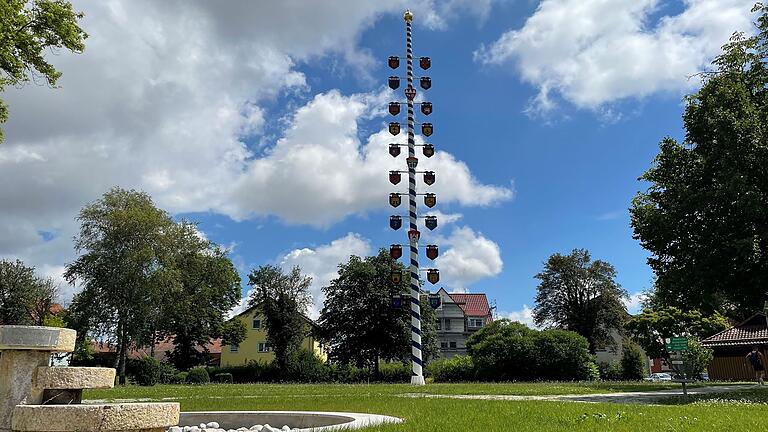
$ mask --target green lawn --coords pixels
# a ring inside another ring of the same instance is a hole
[[[511,383],[507,384],[433,384],[420,388],[403,385],[280,385],[269,384],[235,385],[129,387],[87,391],[83,397],[90,399],[128,399],[177,400],[184,411],[219,410],[318,410],[366,412],[392,415],[406,419],[406,423],[369,429],[385,431],[545,431],[694,431],[733,430],[748,431],[764,429],[765,405],[751,402],[706,404],[700,402],[688,405],[653,406],[536,401],[502,401],[408,398],[397,396],[404,393],[421,392],[439,394],[509,394],[532,395],[605,392],[678,388],[668,384],[628,383]],[[752,398],[756,402],[766,394],[756,389]]]

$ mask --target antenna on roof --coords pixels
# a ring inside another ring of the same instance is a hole
[[[497,303],[495,297],[492,301],[491,307],[490,308],[493,320],[497,320],[498,319],[497,312]]]

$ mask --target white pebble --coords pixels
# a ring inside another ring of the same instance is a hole
[[[263,426],[261,425],[253,425],[250,429],[251,431],[260,432],[263,428]]]
[[[281,428],[283,432],[287,432],[291,430],[291,428],[289,426],[285,425]]]
[[[212,428],[217,429],[219,428],[219,424],[216,422],[210,422],[206,424],[207,429],[208,428]]]
[[[202,423],[197,426],[201,429],[206,429],[207,425],[204,423]]]
[[[181,427],[177,426],[173,426],[168,429],[168,432],[183,432],[183,429]]]
[[[244,432],[249,430],[250,429],[243,427],[241,427],[237,429],[237,431]]]
[[[182,432],[190,432],[188,431],[192,428],[189,426],[184,426],[182,430]]]

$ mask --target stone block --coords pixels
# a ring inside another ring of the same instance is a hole
[[[0,351],[11,350],[30,350],[52,352],[70,352],[74,350],[76,334],[75,330],[63,328],[27,326],[0,326]]]
[[[177,424],[179,419],[179,403],[126,403],[125,404],[63,405],[19,405],[14,408],[11,425],[11,430],[21,432],[64,432],[68,431],[89,432],[161,430]]]
[[[38,367],[35,379],[35,386],[42,389],[97,389],[112,388],[114,384],[116,372],[114,368],[88,367]]]

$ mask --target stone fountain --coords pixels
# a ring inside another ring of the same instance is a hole
[[[70,329],[46,327],[14,326],[0,326],[0,432],[65,432],[69,431],[86,432],[163,432],[179,422],[179,403],[129,403],[107,404],[81,404],[82,389],[109,388],[114,386],[115,370],[111,368],[67,367],[49,367],[52,353],[70,352],[74,350],[76,332]]]

